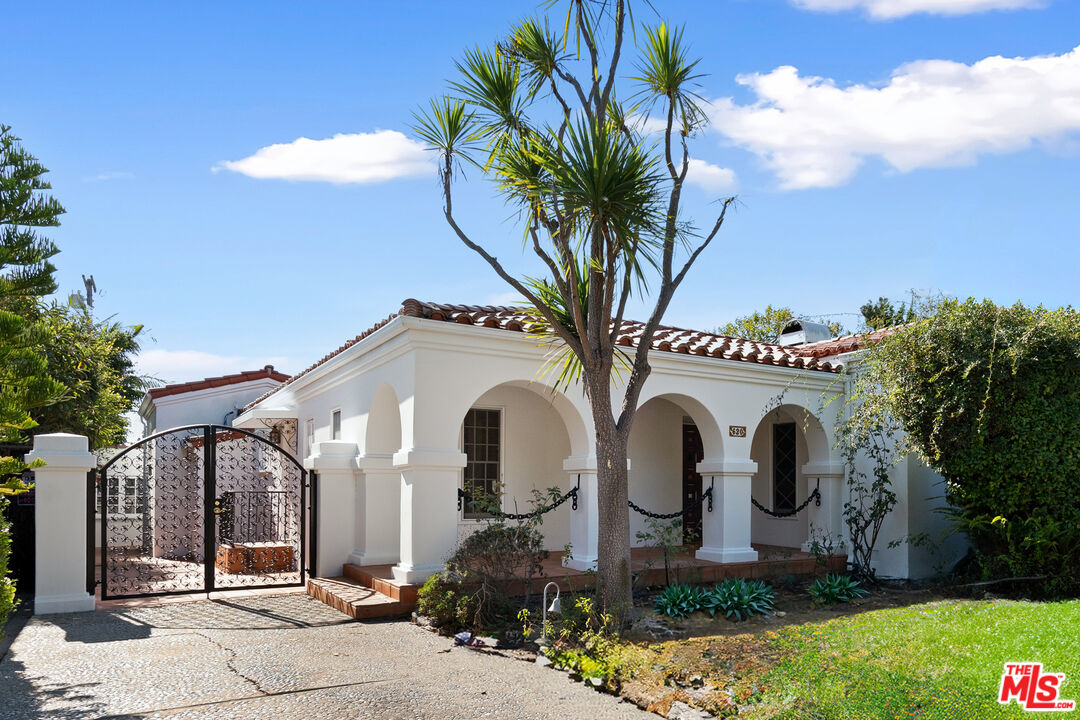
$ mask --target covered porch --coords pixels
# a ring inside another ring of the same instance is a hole
[[[524,333],[468,323],[437,321],[402,315],[243,413],[236,424],[260,421],[259,413],[285,413],[304,429],[300,455],[318,477],[316,576],[341,577],[344,565],[391,567],[394,580],[403,585],[419,584],[441,569],[462,538],[489,522],[475,506],[459,502],[459,492],[492,494],[500,500],[502,514],[533,511],[538,493],[576,494],[543,518],[544,547],[562,557],[567,572],[595,569],[598,555],[599,495],[595,437],[589,402],[578,387],[556,388],[544,374],[546,351]],[[658,544],[648,537],[654,515],[682,518],[684,543],[701,565],[751,563],[762,559],[758,545],[781,546],[794,557],[809,548],[813,537],[832,539],[833,548],[840,548],[842,469],[832,449],[831,435],[836,409],[821,402],[835,387],[835,374],[667,349],[651,355],[652,372],[641,396],[628,447],[630,546],[636,550]],[[774,516],[796,509],[794,519]],[[728,348],[731,339],[709,339]],[[813,490],[815,501],[802,505]]]
[[[395,579],[392,564],[362,566],[346,564],[340,577],[314,578],[307,583],[308,594],[357,619],[398,616],[410,613],[415,608],[421,583],[410,583]],[[717,583],[727,578],[738,577],[769,580],[844,571],[846,557],[840,554],[820,559],[802,550],[761,544],[755,544],[758,560],[736,563],[718,563],[694,557],[693,548],[684,548],[674,560],[679,582],[700,583]],[[595,584],[595,574],[563,566],[559,554],[551,553],[541,562],[541,570],[529,580],[528,593],[540,593],[548,582],[557,582],[561,592],[579,592],[591,590]],[[665,572],[662,554],[657,548],[631,548],[631,561],[635,590],[664,585]],[[522,573],[509,592],[514,595],[526,595],[526,579]]]

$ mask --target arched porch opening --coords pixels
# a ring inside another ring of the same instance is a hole
[[[498,384],[478,396],[462,414],[457,447],[466,455],[466,467],[461,471],[459,487],[473,496],[498,494],[501,498],[500,510],[506,513],[524,513],[533,511],[539,503],[548,503],[549,489],[557,488],[560,494],[568,492],[574,483],[564,468],[564,461],[573,455],[588,453],[588,436],[582,416],[564,395],[542,384],[525,381],[509,381]],[[545,550],[561,550],[570,542],[571,504],[567,503],[544,515],[539,529],[545,540]],[[458,535],[459,539],[483,527],[491,519],[480,508],[464,503],[458,513]]]
[[[829,441],[820,420],[805,407],[786,403],[770,411],[759,421],[752,438],[750,454],[753,461],[757,463],[757,470],[751,480],[751,496],[761,505],[775,512],[790,512],[803,503],[814,488],[815,480],[807,475],[803,468],[811,463],[824,465],[829,463]],[[772,546],[795,549],[804,545],[809,537],[808,511],[804,510],[791,517],[773,517],[752,506],[751,538],[754,545]]]
[[[687,509],[683,522],[683,540],[686,545],[699,545],[702,537],[702,479],[696,467],[704,458],[717,459],[722,458],[722,444],[717,424],[712,414],[698,401],[688,396],[676,394],[664,394],[650,398],[639,406],[630,435],[628,451],[630,461],[629,480],[629,499],[649,511],[664,514]],[[630,547],[639,547],[648,543],[638,538],[638,533],[646,533],[649,528],[649,519],[637,512],[630,512]]]

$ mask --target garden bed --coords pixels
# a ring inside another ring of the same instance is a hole
[[[735,622],[698,613],[686,619],[662,619],[678,639],[656,640],[656,630],[626,636],[611,656],[614,678],[607,686],[645,709],[667,716],[693,717],[694,709],[721,717],[776,718],[987,718],[1024,716],[1017,704],[998,705],[997,695],[1004,662],[1041,661],[1049,672],[1060,672],[1073,679],[1061,692],[1064,699],[1080,700],[1080,601],[1044,603],[1018,601],[949,599],[935,589],[880,588],[863,600],[822,607],[796,592],[780,590],[776,598],[776,614]],[[646,622],[656,627],[656,614]]]

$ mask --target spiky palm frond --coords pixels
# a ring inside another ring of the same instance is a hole
[[[505,52],[519,61],[530,98],[536,95],[545,84],[551,82],[558,70],[560,64],[567,56],[562,51],[560,37],[550,30],[546,18],[542,24],[536,18],[529,18],[516,27],[512,28],[508,41],[502,46]]]
[[[591,237],[595,231],[607,243],[618,243],[622,251],[644,260],[654,246],[663,221],[659,188],[661,177],[657,171],[658,161],[641,143],[623,134],[609,124],[581,118],[569,126],[563,140],[556,140],[539,159],[551,178],[551,192],[558,197],[571,234],[579,238]]]
[[[566,345],[535,306],[527,305],[520,309],[535,318],[531,332],[542,337],[541,344],[550,346],[551,350],[539,373],[540,377],[555,376],[551,383],[553,390],[564,391],[581,379],[582,367],[580,360],[570,347]],[[559,325],[572,336],[581,339],[576,323],[572,305],[574,299],[565,297],[556,284],[546,279],[526,278],[526,284],[536,297],[551,311]],[[585,267],[578,271],[577,293],[582,317],[588,317],[589,273]],[[616,346],[614,356],[615,362],[613,369],[617,377],[621,377],[622,371],[631,372],[633,360],[620,348]]]
[[[683,133],[688,135],[705,123],[707,118],[700,105],[705,100],[693,90],[702,74],[695,74],[694,70],[700,60],[690,60],[683,42],[683,28],[672,29],[665,23],[661,23],[654,28],[645,27],[646,37],[638,67],[639,75],[631,78],[642,85],[641,93],[650,107],[663,97],[673,106],[675,117]]]
[[[458,161],[464,161],[474,165],[479,165],[472,155],[482,149],[478,142],[479,137],[475,128],[474,115],[466,110],[465,102],[447,97],[432,99],[428,110],[419,109],[413,113],[415,122],[412,129],[431,149],[440,152],[443,156],[443,162],[440,166],[440,175],[453,171],[454,163]]]
[[[543,146],[547,144],[547,137],[539,134],[533,134],[515,143],[507,143],[497,155],[493,164],[493,170],[499,184],[499,189],[509,200],[527,207],[532,214],[538,212],[544,207],[549,195],[550,175],[539,158],[550,152],[549,148]]]
[[[529,132],[525,111],[528,98],[521,91],[519,62],[503,51],[475,49],[465,52],[462,60],[456,63],[463,80],[451,83],[451,87],[460,93],[465,102],[476,107],[480,126],[480,131],[488,143],[488,147],[493,156],[506,143]]]

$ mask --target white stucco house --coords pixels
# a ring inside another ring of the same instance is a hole
[[[320,477],[318,575],[340,575],[344,564],[392,565],[396,582],[418,583],[439,569],[460,538],[485,521],[458,503],[458,490],[501,486],[503,511],[528,511],[533,490],[579,487],[577,509],[567,504],[547,516],[541,528],[548,550],[571,548],[566,564],[578,570],[595,566],[597,555],[597,509],[594,437],[587,400],[578,388],[556,392],[542,373],[550,352],[529,334],[530,318],[514,308],[432,304],[409,299],[393,315],[285,381],[267,376],[269,387],[234,418],[236,427],[263,428],[285,422],[297,428],[296,451]],[[759,557],[755,546],[805,548],[812,532],[843,542],[844,467],[834,445],[834,427],[843,403],[825,401],[846,391],[839,369],[860,347],[860,337],[818,340],[810,324],[794,326],[774,345],[665,326],[655,336],[650,357],[653,370],[645,385],[630,442],[630,500],[655,512],[672,512],[691,505],[702,509],[686,518],[699,540],[698,559],[720,563],[746,562]],[[883,531],[876,562],[879,575],[916,578],[932,574],[935,562],[927,550],[904,544],[889,549],[888,542],[940,526],[941,478],[910,458],[893,469],[898,502]],[[770,510],[798,507],[816,487],[822,499],[791,518],[773,518],[753,507],[751,497]],[[634,348],[642,325],[626,321],[618,344]],[[154,399],[157,427],[164,427],[169,395]],[[632,512],[631,544],[646,520]],[[702,508],[701,494],[712,487],[714,511]]]
[[[138,410],[142,423],[144,437],[160,430],[195,424],[230,424],[244,406],[288,380],[289,376],[276,370],[271,364],[258,370],[242,371],[237,373],[194,381],[167,385],[151,389],[144,394]]]
[[[188,382],[171,384],[147,390],[142,399],[138,411],[142,426],[142,436],[146,437],[163,430],[192,425],[229,425],[245,405],[288,380],[289,376],[276,370],[271,364],[262,368]],[[114,473],[109,479],[109,512],[115,535],[127,537],[129,545],[138,545],[148,496],[151,492],[145,483],[140,483],[137,474]],[[295,452],[295,425],[280,423],[278,443],[291,452]],[[124,449],[120,446],[95,451],[99,468]],[[95,544],[101,547],[101,507],[95,515]],[[115,536],[112,542],[120,543]]]

